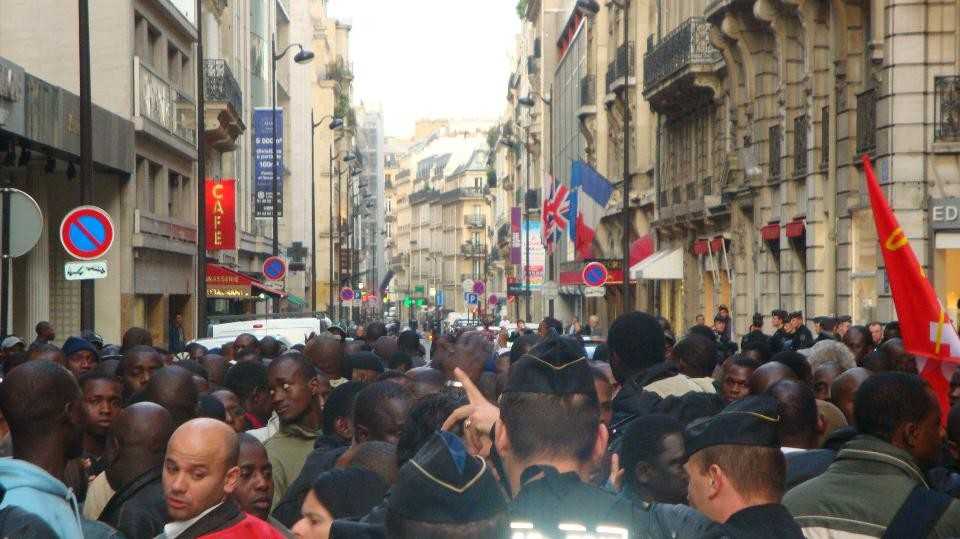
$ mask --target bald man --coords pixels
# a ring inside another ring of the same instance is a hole
[[[336,387],[347,381],[343,373],[344,367],[345,347],[343,341],[336,334],[321,334],[316,336],[308,341],[304,350],[304,354],[317,370],[327,377],[332,387]]]
[[[163,457],[166,445],[173,431],[173,421],[171,415],[164,407],[152,402],[141,402],[129,406],[121,412],[115,420],[108,437],[105,459],[108,464],[106,477],[115,492],[99,516],[99,520],[112,526],[128,537],[155,537],[162,532],[168,517],[161,478]]]
[[[857,391],[863,382],[872,375],[872,372],[861,367],[857,367],[848,370],[836,378],[831,386],[830,393],[831,396],[830,401],[842,411],[849,424],[854,425],[854,399]]]
[[[160,369],[153,374],[143,391],[140,400],[153,402],[161,405],[169,411],[174,421],[174,425],[178,426],[195,417],[197,412],[198,392],[191,373],[187,370],[177,366],[168,366]]]
[[[799,381],[796,373],[786,365],[782,363],[771,361],[757,368],[751,375],[749,380],[750,394],[757,395],[763,393],[774,384],[782,380],[786,380]]]
[[[282,535],[267,523],[240,510],[234,501],[228,499],[238,487],[241,472],[238,466],[240,449],[237,435],[231,427],[220,421],[208,418],[197,418],[184,423],[175,431],[168,444],[163,464],[162,481],[169,521],[164,527],[163,538],[215,536],[220,537],[252,537],[282,539]]]

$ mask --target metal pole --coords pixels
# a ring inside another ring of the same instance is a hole
[[[633,68],[629,45],[630,0],[625,0],[624,5],[625,14],[624,19],[624,29],[625,83],[623,92],[624,112],[624,143],[623,152],[624,158],[623,203],[622,220],[623,232],[622,236],[623,308],[624,314],[633,310],[632,290],[629,277],[629,253],[631,244],[630,191],[631,176],[630,171],[630,130],[629,79]]]
[[[341,176],[342,170],[342,166],[338,163],[337,172],[337,233],[338,259],[337,258],[338,265],[336,273],[337,277],[337,286],[339,286],[343,278],[341,271],[343,260],[343,248],[342,219],[341,214],[342,206],[340,198],[340,188],[342,184]],[[343,320],[343,299],[338,294],[338,308],[337,312],[339,320]]]
[[[529,218],[530,210],[529,206],[530,190],[530,130],[528,125],[526,133],[526,164],[525,193],[523,203],[524,209],[523,214],[524,218],[523,221],[525,244],[525,266],[524,270],[526,305],[525,314],[527,323],[531,322],[531,302],[532,300],[530,286],[530,248],[529,225]]]
[[[2,222],[0,222],[0,230],[2,230],[2,238],[0,238],[0,279],[3,281],[0,284],[0,335],[6,335],[9,330],[10,276],[10,251],[11,195],[10,189],[6,187],[2,189]]]
[[[94,200],[92,169],[92,109],[90,55],[89,11],[88,0],[79,0],[79,36],[80,122],[80,178],[81,200],[84,205],[92,204]],[[81,296],[80,325],[82,330],[94,331],[95,327],[95,280],[83,280],[80,285]]]
[[[272,216],[272,256],[279,256],[278,221],[278,206],[277,202],[278,194],[278,176],[283,172],[278,170],[277,153],[277,132],[276,125],[277,121],[276,108],[276,39],[274,34],[271,38],[271,100],[272,128],[272,196],[271,200]],[[280,305],[279,298],[275,297],[272,300],[272,309],[274,314],[279,313],[279,309]]]
[[[206,179],[205,160],[205,97],[203,47],[202,0],[196,0],[196,20],[198,36],[196,57],[197,77],[197,190],[197,227],[196,276],[196,338],[206,337],[207,316],[206,255],[205,183]]]
[[[315,131],[317,126],[314,122],[314,113],[311,107],[311,212],[311,289],[312,293],[311,300],[311,311],[317,313],[317,275],[316,264],[317,260],[316,253],[317,240],[316,227],[316,206],[315,193],[316,189],[315,164]]]
[[[548,133],[548,150],[546,157],[548,164],[549,175],[553,185],[556,181],[554,174],[552,155],[553,149],[553,132],[552,101],[550,102],[543,100],[541,95],[541,99],[549,111],[550,123],[550,129]],[[552,283],[556,278],[555,258],[556,252],[556,243],[553,241],[554,249],[548,256],[545,256],[545,262],[549,268],[549,278]],[[548,301],[548,315],[553,319],[555,312],[555,304],[552,296]],[[542,200],[541,207],[543,207]]]
[[[334,297],[334,291],[335,287],[334,282],[334,223],[333,200],[334,195],[333,184],[333,163],[334,159],[333,148],[333,143],[329,147],[329,165],[328,169],[329,183],[329,208],[330,212],[329,243],[329,297],[328,308],[332,316],[333,313]]]

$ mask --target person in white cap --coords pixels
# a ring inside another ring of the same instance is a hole
[[[25,352],[25,343],[19,337],[13,336],[8,336],[0,342],[0,364],[5,365],[8,359],[15,354],[19,354]]]

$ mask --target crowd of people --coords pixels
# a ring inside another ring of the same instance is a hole
[[[662,318],[639,312],[623,314],[602,331],[596,319],[585,327],[544,318],[535,330],[516,324],[516,331],[466,330],[424,341],[419,333],[372,322],[351,336],[336,326],[288,349],[277,339],[244,334],[216,350],[189,343],[179,355],[156,347],[148,330],[130,327],[119,345],[106,345],[95,333],[70,337],[58,347],[53,326],[39,323],[32,344],[13,336],[0,340],[0,413],[0,517],[0,537],[255,538],[550,538],[957,537],[960,529],[960,403],[943,418],[935,392],[917,374],[917,363],[904,349],[895,324],[859,326],[847,318],[817,318],[812,332],[801,313],[772,312],[772,335],[759,314],[738,344],[732,343],[730,312],[723,308],[709,327],[703,319],[683,333]],[[603,333],[606,342],[588,354],[582,337]],[[960,375],[950,379],[950,404],[960,401]]]

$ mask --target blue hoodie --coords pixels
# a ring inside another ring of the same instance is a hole
[[[6,490],[6,494],[0,503],[0,507],[17,506],[38,516],[54,530],[59,537],[67,539],[84,537],[81,530],[80,512],[75,496],[65,485],[41,468],[26,461],[10,458],[0,458],[0,482]]]

